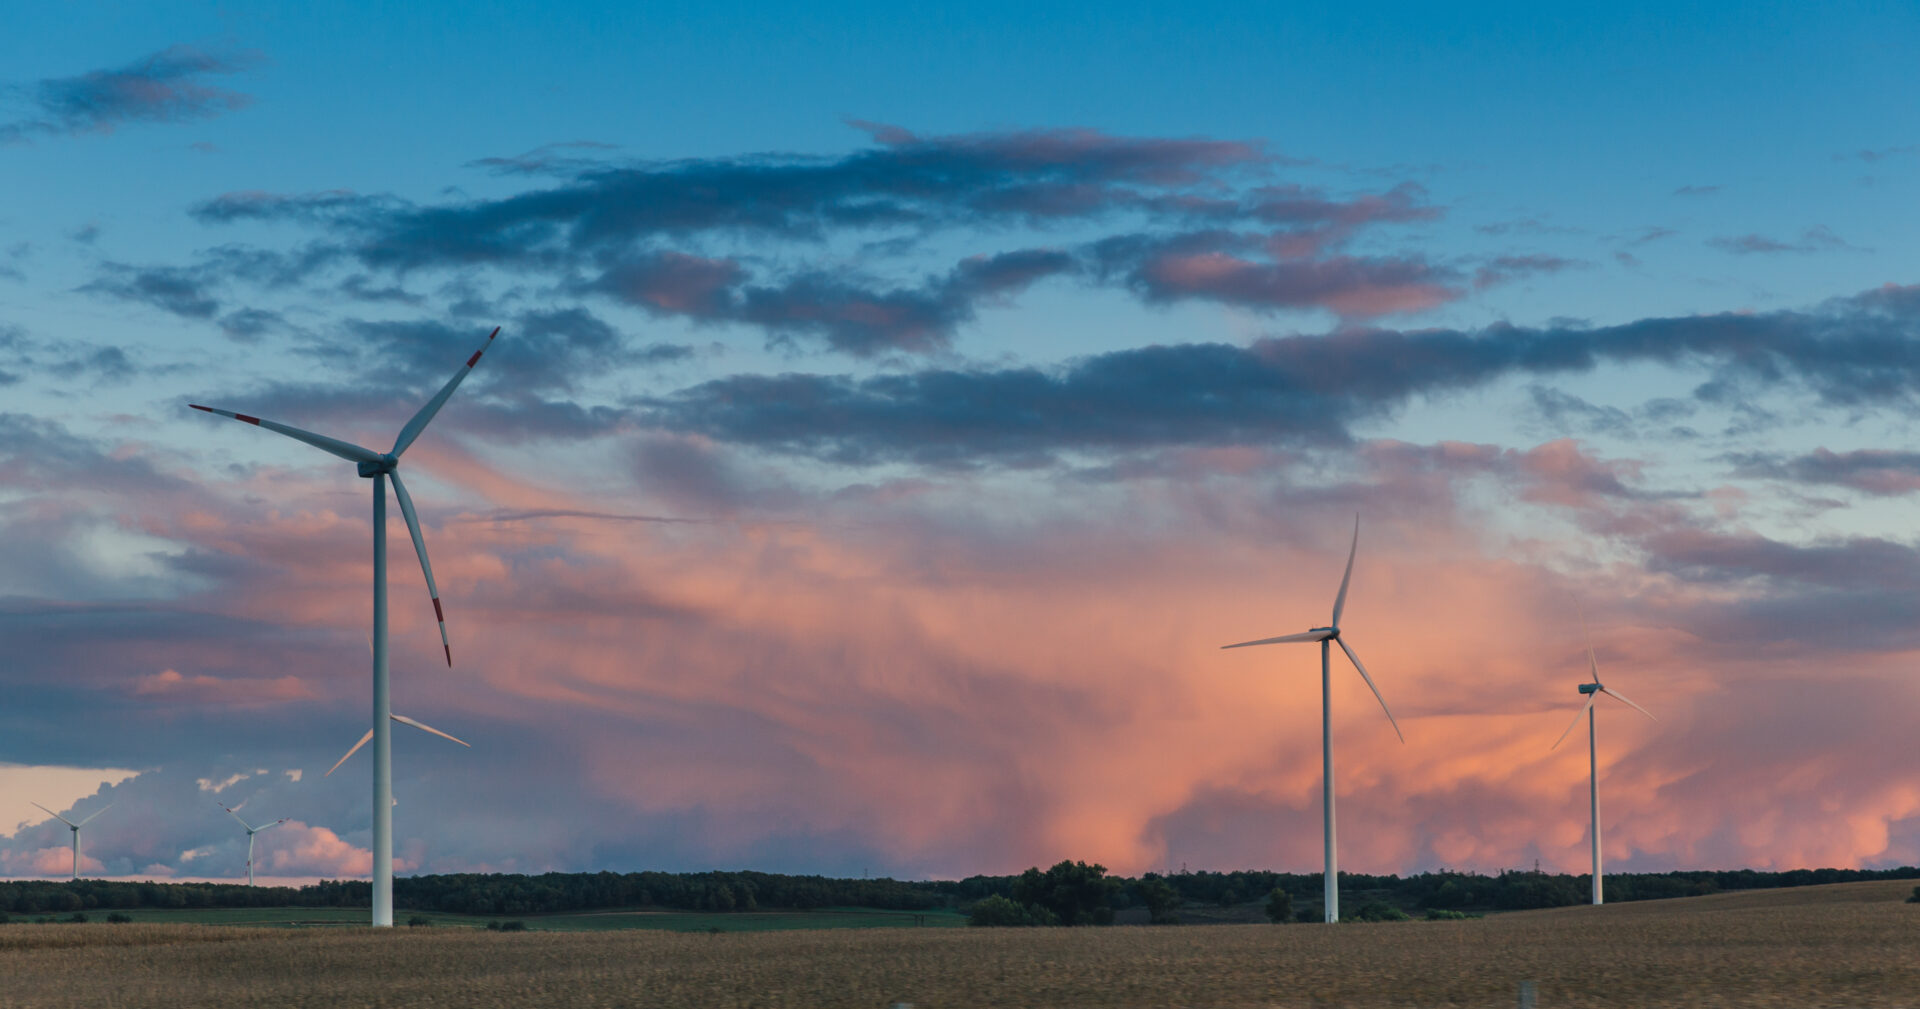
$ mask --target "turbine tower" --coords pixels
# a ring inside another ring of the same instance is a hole
[[[1321,646],[1321,672],[1323,737],[1324,920],[1330,924],[1339,920],[1336,843],[1334,766],[1331,739],[1330,673],[1330,648],[1335,642],[1339,645],[1376,697],[1402,743],[1405,739],[1384,700],[1358,656],[1341,636],[1340,622],[1346,599],[1356,552],[1359,520],[1357,515],[1348,562],[1334,603],[1330,625],[1299,633],[1223,646],[1227,649],[1279,643],[1318,642]]]
[[[388,676],[388,647],[386,482],[389,478],[418,556],[434,608],[448,665],[452,665],[443,612],[414,507],[397,470],[401,455],[414,442],[477,363],[500,330],[496,327],[446,384],[404,425],[391,450],[384,455],[351,443],[252,416],[195,404],[191,407],[271,430],[357,464],[358,475],[373,480],[373,671],[373,808],[372,925],[390,928],[393,922],[390,703]]]
[[[80,863],[80,829],[114,804],[110,803],[76,823],[37,803],[31,803],[67,825],[72,833],[72,878],[78,879]]]
[[[249,887],[255,886],[254,875],[254,839],[256,834],[286,822],[286,817],[257,827],[249,824],[233,809],[220,804],[222,809],[226,811],[246,829],[248,838],[247,877]]]
[[[1549,750],[1555,749],[1567,737],[1583,716],[1587,717],[1589,726],[1591,845],[1592,869],[1591,905],[1603,904],[1601,837],[1601,823],[1598,808],[1597,773],[1597,756],[1594,725],[1595,703],[1599,694],[1605,693],[1626,704],[1651,719],[1658,721],[1651,714],[1629,699],[1601,683],[1597,668],[1597,660],[1588,635],[1588,651],[1593,682],[1580,684],[1578,690],[1588,698],[1581,710]],[[1582,617],[1583,635],[1586,626]]]

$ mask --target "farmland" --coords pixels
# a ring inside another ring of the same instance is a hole
[[[395,920],[403,925],[415,918],[428,927],[477,929],[512,921],[521,923],[528,931],[603,931],[637,929],[691,932],[910,927],[964,927],[965,917],[954,911],[903,912],[861,908],[828,909],[802,911],[694,912],[651,909],[597,911],[506,916],[483,916],[436,912],[401,911]],[[137,924],[196,924],[264,927],[365,926],[370,915],[366,908],[318,907],[267,907],[259,908],[204,908],[179,910],[142,908],[90,912],[89,921],[103,921],[108,913],[122,914]],[[66,924],[59,916],[43,916],[15,920],[36,921],[48,917],[56,924]]]
[[[883,1006],[902,1001],[920,1006],[1512,1006],[1520,981],[1534,981],[1541,1006],[1863,1006],[1920,1004],[1920,905],[1904,903],[1911,881],[1877,881],[1494,915],[1480,920],[1378,924],[1037,929],[914,928],[695,933],[652,930],[504,933],[449,927],[393,930],[212,928],[174,923],[18,925],[0,926],[0,970],[8,1006],[474,1006]]]

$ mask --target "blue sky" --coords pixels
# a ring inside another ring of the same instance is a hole
[[[396,706],[481,744],[475,752],[402,751],[405,869],[719,867],[960,875],[1082,856],[1114,865],[1311,868],[1318,813],[1312,686],[1288,655],[1232,666],[1209,649],[1318,607],[1351,514],[1364,513],[1384,690],[1417,740],[1463,755],[1365,750],[1348,801],[1367,834],[1354,869],[1579,864],[1583,769],[1541,751],[1570,709],[1580,599],[1668,722],[1621,729],[1614,863],[1635,868],[1920,860],[1920,799],[1863,732],[1843,733],[1842,701],[1871,703],[1889,732],[1920,700],[1902,677],[1915,641],[1907,507],[1919,485],[1913,212],[1920,162],[1910,67],[1920,16],[1904,5],[1086,5],[765,7],[717,5],[289,7],[63,4],[10,11],[1,55],[0,358],[1,633],[15,705],[0,733],[0,802],[43,788],[146,810],[165,830],[100,836],[101,873],[194,876],[233,858],[213,797],[305,809],[267,855],[286,877],[352,873],[367,858],[363,783],[318,775],[364,727],[365,487],[294,444],[184,410],[205,401],[371,442],[390,433],[495,324],[502,339],[427,438],[412,470],[462,669],[401,678]],[[29,810],[0,844],[0,874],[47,871],[59,840]],[[553,823],[596,823],[594,843],[489,803],[494,787],[532,794]],[[1463,627],[1533,620],[1494,657]],[[431,630],[400,608],[396,648],[437,655]],[[1851,810],[1843,829],[1805,825],[1835,789]],[[1381,729],[1345,694],[1343,732],[1376,742]],[[421,602],[411,572],[395,565],[395,607]],[[1762,685],[1730,706],[1717,684],[1737,674]],[[1885,771],[1842,786],[1845,753]]]

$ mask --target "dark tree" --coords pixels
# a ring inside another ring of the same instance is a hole
[[[1270,893],[1264,910],[1271,922],[1278,923],[1284,923],[1290,920],[1293,912],[1293,903],[1291,895],[1284,889],[1276,887]]]
[[[968,916],[969,926],[988,927],[1017,927],[1055,924],[1051,914],[1044,909],[1024,905],[1001,895],[992,895],[976,903]]]
[[[1110,924],[1114,915],[1109,901],[1120,886],[1119,881],[1107,877],[1104,866],[1082,862],[1062,861],[1044,872],[1032,867],[1015,880],[1011,896],[1016,902],[1046,909],[1063,925]]]
[[[1165,879],[1150,873],[1135,884],[1134,891],[1139,902],[1147,908],[1152,924],[1166,924],[1178,922],[1178,917],[1174,912],[1180,902],[1179,894]]]

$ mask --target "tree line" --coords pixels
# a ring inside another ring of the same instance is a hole
[[[1128,908],[1145,908],[1152,921],[1173,921],[1182,905],[1231,906],[1272,900],[1280,891],[1296,916],[1317,918],[1322,876],[1264,871],[1148,873],[1138,878],[1110,876],[1101,865],[1066,861],[1044,870],[1034,867],[1021,874],[945,880],[848,879],[745,871],[427,875],[395,878],[395,906],[412,910],[498,915],[641,908],[715,912],[856,907],[904,911],[951,909],[979,913],[1002,924],[1104,924]],[[0,882],[0,913],[39,914],[129,908],[369,907],[371,885],[365,881],[324,881],[297,887],[202,883],[130,882],[84,879]],[[1406,876],[1341,873],[1343,901],[1418,911],[1478,912],[1572,905],[1588,900],[1588,876],[1508,870],[1491,875],[1443,870]],[[1740,890],[1883,879],[1920,879],[1920,867],[1881,870],[1836,869],[1696,871],[1608,875],[1604,881],[1607,901],[1630,901]]]

